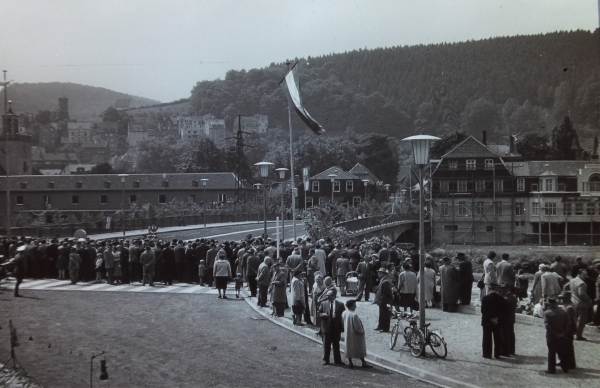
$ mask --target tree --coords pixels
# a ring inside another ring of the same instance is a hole
[[[577,133],[573,126],[569,116],[565,116],[562,123],[554,127],[551,135],[552,147],[552,158],[556,160],[576,160],[578,154],[581,150]]]
[[[114,174],[118,172],[113,168],[113,166],[106,162],[104,163],[99,163],[90,170],[90,174]]]
[[[116,108],[112,107],[108,107],[101,115],[103,120],[103,122],[119,122],[121,119],[121,114]]]
[[[431,148],[430,152],[431,158],[435,159],[440,158],[449,151],[468,137],[463,131],[453,131],[455,132],[448,133],[442,136],[441,140],[434,142]]]
[[[520,154],[527,160],[548,160],[550,156],[551,147],[550,147],[547,136],[540,135],[536,133],[528,133],[516,142],[516,151]]]

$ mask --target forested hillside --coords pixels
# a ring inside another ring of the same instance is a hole
[[[58,98],[65,96],[69,99],[69,113],[71,119],[82,119],[97,116],[111,106],[119,99],[131,99],[130,106],[135,107],[159,103],[150,99],[130,95],[113,91],[108,89],[70,83],[52,82],[54,83],[16,83],[10,85],[8,91],[9,97],[13,102],[14,111],[21,114],[26,112],[35,113],[46,110],[53,111],[58,110]]]
[[[574,31],[531,36],[502,37],[469,42],[360,50],[299,60],[300,86],[306,107],[330,134],[341,134],[349,128],[357,133],[374,132],[400,137],[420,132],[438,135],[459,129],[479,137],[482,130],[487,130],[492,141],[506,142],[508,132],[515,134],[536,131],[547,135],[568,113],[581,138],[587,139],[597,134],[600,123],[600,60],[598,32]],[[278,63],[267,68],[228,72],[224,80],[198,82],[192,91],[191,109],[200,114],[210,113],[225,118],[229,128],[236,114],[268,114],[270,127],[287,127],[287,101],[278,83],[286,73],[286,64]],[[305,128],[295,117],[292,125],[299,131]]]

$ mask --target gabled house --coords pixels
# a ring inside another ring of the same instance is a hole
[[[308,183],[308,188],[305,192],[304,183],[301,183],[298,188],[299,208],[308,208],[318,204],[324,204],[331,201],[340,202],[350,206],[359,206],[364,199],[367,191],[365,186],[360,177],[352,173],[343,171],[340,167],[333,166],[324,171],[309,178]],[[333,182],[331,175],[335,175]]]

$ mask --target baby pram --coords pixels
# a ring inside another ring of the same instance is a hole
[[[357,294],[358,290],[358,272],[354,271],[351,271],[346,274],[346,294],[358,295]]]

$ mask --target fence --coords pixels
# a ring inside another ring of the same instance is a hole
[[[81,229],[85,230],[88,235],[123,231],[123,225],[122,220],[112,220],[109,224],[105,218],[99,221],[72,223],[65,223],[34,225],[23,227],[15,227],[11,228],[11,236],[18,236],[45,237],[66,237],[73,236],[76,230]],[[157,226],[159,234],[161,228],[194,225],[203,225],[204,219],[202,215],[198,215],[163,217],[125,219],[125,230],[144,230],[153,225]],[[252,221],[259,223],[263,220],[263,213],[259,214],[224,214],[206,215],[206,224]],[[267,220],[274,220],[278,215],[267,214]],[[0,229],[0,233],[5,233],[5,229]]]

